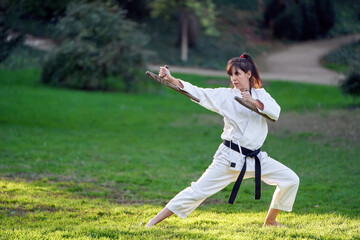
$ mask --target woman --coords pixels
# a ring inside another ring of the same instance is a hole
[[[279,117],[280,107],[272,97],[261,87],[262,82],[255,64],[249,54],[244,53],[243,55],[230,59],[227,65],[227,73],[230,78],[233,88],[218,88],[214,89],[200,88],[182,80],[172,77],[168,69],[164,67],[160,68],[159,76],[172,83],[201,100],[199,104],[208,109],[218,113],[224,117],[224,130],[221,137],[224,141],[219,147],[214,156],[213,162],[199,179],[174,197],[161,212],[148,222],[146,226],[151,227],[174,213],[184,219],[208,197],[219,191],[232,182],[236,181],[228,203],[233,203],[242,179],[255,177],[256,187],[256,198],[260,199],[260,177],[267,184],[277,186],[273,196],[269,211],[265,219],[264,226],[282,226],[276,220],[279,210],[291,211],[299,185],[299,178],[292,170],[268,156],[266,152],[260,151],[268,132],[266,119],[258,114],[244,107],[233,99],[237,95],[254,106],[262,113],[275,120]]]

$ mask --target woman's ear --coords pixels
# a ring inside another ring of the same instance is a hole
[[[251,70],[248,70],[246,74],[246,76],[249,80],[250,79],[252,75]]]

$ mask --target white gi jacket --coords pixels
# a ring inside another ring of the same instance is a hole
[[[268,130],[267,122],[265,118],[239,104],[234,98],[235,96],[242,97],[240,90],[236,88],[200,88],[180,79],[184,87],[182,89],[187,92],[200,99],[200,105],[223,116],[224,124],[224,128],[221,137],[224,140],[228,140],[238,144],[240,146],[253,150],[259,149],[263,144],[267,136]],[[257,89],[252,88],[251,93],[252,97],[262,102],[264,106],[264,110],[257,109],[261,112],[267,115],[272,119],[277,120],[280,114],[281,107],[277,103],[263,88]],[[234,158],[239,159],[239,156],[234,156]],[[236,165],[240,167],[240,163]]]

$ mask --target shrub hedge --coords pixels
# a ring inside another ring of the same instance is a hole
[[[355,67],[355,66],[351,68],[343,82],[342,82],[340,86],[342,90],[345,94],[348,94],[354,96],[355,98],[359,98],[360,96],[360,73],[359,66]]]
[[[333,3],[331,0],[272,0],[267,3],[264,13],[264,21],[265,25],[272,28],[274,36],[281,38],[285,38],[293,40],[304,40],[316,38],[327,33],[335,23],[335,13]]]
[[[56,86],[88,90],[115,90],[132,91],[136,89],[136,82],[140,69],[144,66],[145,58],[143,48],[147,41],[147,37],[139,31],[135,23],[125,19],[123,10],[119,9],[115,12],[111,12],[101,6],[93,4],[76,4],[72,3],[69,6],[64,17],[60,20],[56,27],[61,37],[61,42],[57,49],[49,54],[45,61],[41,78],[42,82]]]

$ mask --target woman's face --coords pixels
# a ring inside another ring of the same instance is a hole
[[[249,89],[249,80],[251,76],[251,72],[250,70],[246,73],[240,69],[238,68],[232,68],[232,75],[230,75],[230,77],[231,81],[235,88],[242,89],[240,88],[245,88]]]

